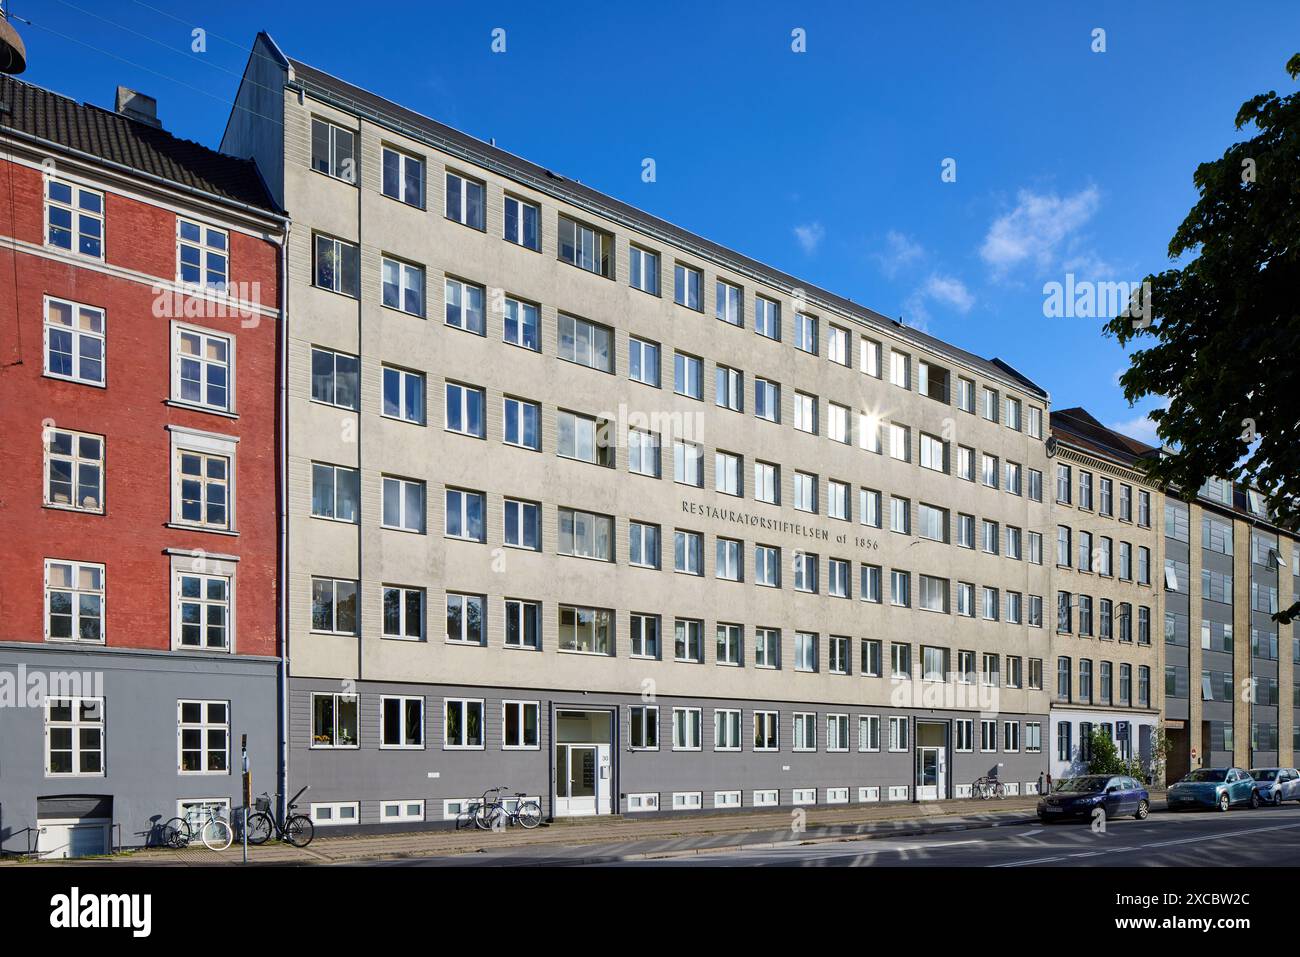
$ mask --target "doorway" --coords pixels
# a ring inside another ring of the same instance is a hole
[[[917,801],[938,800],[947,797],[946,739],[948,726],[942,722],[918,722],[916,726],[916,769],[915,792]]]
[[[613,813],[611,748],[613,731],[613,712],[606,710],[556,710],[555,725],[555,789],[554,816],[587,816]]]

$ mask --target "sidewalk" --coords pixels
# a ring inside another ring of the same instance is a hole
[[[793,809],[765,812],[642,818],[631,816],[570,819],[528,831],[515,826],[499,833],[469,829],[335,836],[318,827],[315,840],[305,850],[275,843],[249,848],[249,863],[272,865],[321,865],[478,854],[520,849],[536,855],[536,863],[683,857],[737,847],[756,848],[878,837],[896,837],[1010,824],[1035,823],[1036,796],[984,802],[967,799],[935,802],[806,808],[805,828],[795,832]],[[184,850],[148,849],[92,860],[40,863],[44,864],[163,866],[239,865],[243,851],[238,843],[224,852],[212,852],[199,845]],[[556,851],[547,861],[546,848]],[[577,849],[589,846],[589,856]]]

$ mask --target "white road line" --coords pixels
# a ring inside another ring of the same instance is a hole
[[[1278,830],[1300,828],[1300,822],[1259,828],[1250,828],[1234,831],[1138,845],[1104,848],[1093,852],[1067,855],[1072,859],[1112,853],[1121,853],[1179,845],[1209,842]],[[991,867],[1022,867],[1065,859],[1065,855],[1024,861],[1003,862],[989,865]]]

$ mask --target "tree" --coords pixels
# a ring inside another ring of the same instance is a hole
[[[1168,407],[1150,413],[1161,439],[1175,451],[1145,462],[1152,479],[1164,490],[1190,499],[1211,476],[1243,481],[1262,491],[1277,522],[1294,528],[1300,516],[1300,257],[1300,92],[1281,97],[1271,91],[1249,99],[1236,114],[1236,129],[1253,126],[1256,135],[1229,147],[1221,158],[1199,165],[1192,178],[1200,198],[1168,243],[1169,258],[1183,265],[1147,277],[1127,312],[1107,322],[1105,333],[1124,345],[1138,345],[1120,382],[1130,406],[1147,396],[1167,397]],[[1300,54],[1294,55],[1285,68],[1294,81],[1300,73]],[[1282,615],[1300,613],[1300,602]]]
[[[1088,763],[1088,774],[1106,775],[1126,773],[1127,766],[1120,758],[1118,751],[1110,735],[1100,728],[1094,728],[1091,733],[1089,741],[1090,747],[1090,755]]]

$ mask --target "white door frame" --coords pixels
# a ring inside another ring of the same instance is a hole
[[[553,813],[555,817],[609,815],[613,813],[613,741],[619,734],[615,725],[617,710],[613,707],[595,707],[552,703],[552,758],[551,791],[553,798]],[[592,749],[593,754],[594,787],[592,795],[575,798],[560,794],[557,778],[561,749],[566,749],[566,759],[571,761],[574,750]],[[557,736],[558,715],[560,711],[595,713],[605,716],[610,722],[610,742],[558,742],[553,739]]]

